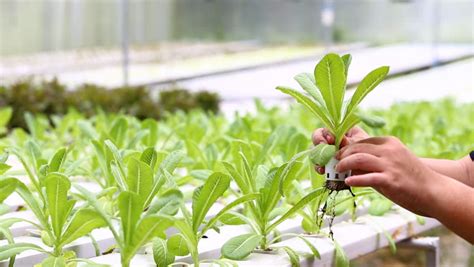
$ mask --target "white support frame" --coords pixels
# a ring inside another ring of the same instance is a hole
[[[419,238],[411,238],[407,240],[400,242],[399,245],[400,247],[404,247],[423,250],[425,253],[426,263],[426,267],[440,267],[440,237],[421,237]]]

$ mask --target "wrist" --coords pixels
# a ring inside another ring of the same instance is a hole
[[[448,188],[449,179],[433,170],[429,169],[428,174],[429,179],[424,187],[425,190],[420,191],[424,196],[422,205],[427,209],[425,213],[431,217],[437,217],[439,212],[443,207],[445,203],[444,202],[441,196],[446,193],[446,188]],[[423,191],[427,193],[423,194]]]

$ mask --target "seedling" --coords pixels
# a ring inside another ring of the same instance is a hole
[[[297,171],[301,167],[300,163],[294,160],[284,164],[265,173],[256,177],[257,168],[256,165],[250,166],[246,156],[240,151],[240,161],[235,168],[232,164],[224,162],[224,166],[232,177],[243,194],[253,194],[259,192],[261,196],[252,201],[245,204],[246,208],[243,214],[236,213],[232,213],[233,218],[227,218],[222,222],[230,224],[248,224],[251,228],[253,232],[246,234],[237,236],[231,239],[224,244],[221,250],[222,256],[233,260],[241,260],[245,258],[255,250],[268,251],[276,250],[280,249],[287,253],[290,259],[297,259],[298,255],[291,247],[281,247],[274,245],[279,239],[277,238],[270,239],[271,235],[276,236],[280,235],[276,228],[283,222],[296,214],[299,210],[325,192],[323,187],[311,191],[290,207],[282,205],[282,195],[280,194],[281,184],[288,176],[294,176]],[[306,242],[314,253],[317,258],[319,254],[313,246]]]
[[[114,223],[114,217],[108,213],[100,204],[97,200],[95,195],[78,185],[75,186],[80,191],[83,196],[98,214],[96,217],[102,219],[106,224],[112,233],[114,237],[116,244],[120,251],[122,266],[129,267],[132,259],[142,246],[149,242],[154,238],[158,236],[165,237],[164,231],[173,225],[173,219],[169,215],[176,213],[176,209],[171,209],[162,203],[153,208],[154,213],[142,213],[143,201],[142,197],[135,192],[127,191],[121,192],[115,200],[118,206],[119,212],[119,223]],[[173,198],[177,197],[179,202],[180,193],[173,194]],[[171,200],[176,202],[176,199]]]
[[[164,231],[173,225],[173,217],[177,212],[183,200],[183,195],[179,190],[171,189],[158,194],[159,191],[164,191],[162,187],[166,180],[165,176],[174,170],[181,157],[178,153],[170,153],[157,167],[157,152],[152,148],[145,149],[142,153],[129,158],[127,168],[125,168],[122,157],[117,148],[112,142],[107,140],[105,144],[110,157],[107,163],[105,155],[99,154],[99,159],[103,160],[104,168],[111,175],[109,183],[117,186],[104,189],[103,194],[106,203],[109,203],[110,211],[101,206],[102,201],[81,186],[76,185],[82,196],[97,212],[106,223],[114,237],[121,254],[122,266],[129,266],[131,260],[141,247],[156,237],[166,238]],[[113,224],[116,206],[118,206],[119,224]],[[100,143],[94,142],[95,147],[99,152],[102,148]],[[113,194],[118,190],[120,194]],[[156,169],[156,175],[152,174]]]
[[[1,254],[0,260],[4,260],[10,258],[10,264],[13,264],[15,255],[27,250],[34,250],[49,254],[49,256],[42,264],[49,267],[48,263],[55,262],[75,261],[75,256],[63,251],[64,246],[81,237],[89,234],[93,230],[105,226],[105,222],[96,211],[86,207],[74,208],[76,201],[70,198],[69,191],[71,187],[71,183],[67,177],[59,172],[66,156],[66,149],[59,149],[48,164],[43,165],[41,179],[38,181],[39,191],[31,191],[26,185],[16,178],[5,178],[0,180],[0,201],[3,201],[10,194],[14,192],[21,196],[36,218],[37,222],[30,221],[25,219],[19,219],[13,218],[2,221],[0,228],[9,241],[8,245],[0,247]],[[14,243],[10,233],[6,229],[13,224],[20,221],[24,221],[35,226],[41,234],[42,241],[46,246],[51,247],[51,250],[46,250],[34,244],[26,243]]]
[[[209,176],[204,184],[196,189],[193,194],[192,203],[192,212],[188,211],[184,204],[180,205],[183,218],[175,220],[174,225],[179,231],[179,233],[170,237],[166,242],[162,239],[157,239],[153,246],[154,250],[155,260],[157,266],[167,266],[174,262],[175,256],[184,256],[190,254],[193,260],[195,266],[199,266],[200,263],[198,247],[199,242],[204,236],[207,231],[215,228],[216,223],[229,211],[239,205],[255,199],[259,196],[257,193],[249,193],[237,199],[230,203],[207,222],[205,220],[206,215],[212,206],[229,188],[231,178],[223,173],[216,172]]]
[[[361,120],[372,126],[378,126],[380,123],[357,113],[357,107],[365,97],[369,93],[385,78],[389,71],[389,67],[385,66],[376,69],[371,72],[361,81],[353,95],[348,101],[344,101],[348,71],[351,60],[351,56],[348,54],[341,57],[336,54],[331,53],[324,56],[320,62],[315,67],[314,74],[303,73],[295,76],[295,79],[309,96],[287,87],[277,87],[277,89],[291,96],[302,104],[322,122],[324,126],[335,138],[334,148],[328,148],[328,145],[321,145],[315,148],[317,150],[313,156],[320,165],[327,165],[325,174],[327,181],[326,186],[328,189],[338,191],[350,188],[344,182],[345,178],[350,175],[350,172],[342,173],[337,173],[334,169],[334,165],[338,162],[332,157],[339,148],[342,140],[347,131],[356,125]]]

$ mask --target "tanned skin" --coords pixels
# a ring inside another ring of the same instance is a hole
[[[458,160],[452,160],[420,158],[413,153],[396,137],[371,137],[360,128],[355,127],[347,133],[342,142],[340,151],[336,154],[336,158],[340,160],[336,167],[337,172],[343,172],[347,170],[352,170],[353,175],[345,179],[345,183],[350,186],[372,187],[397,204],[417,214],[435,218],[455,233],[474,245],[474,162],[467,156]],[[333,144],[335,138],[324,129],[320,128],[313,133],[312,139],[314,144],[324,143]],[[316,165],[316,171],[324,174],[324,168]]]

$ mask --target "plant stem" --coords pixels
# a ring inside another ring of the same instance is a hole
[[[122,256],[121,261],[121,263],[122,267],[129,267],[130,265],[130,261],[129,259],[125,259],[124,256]]]
[[[200,264],[199,259],[199,254],[195,252],[197,252],[198,251],[193,251],[192,253],[192,257],[194,264],[195,267],[199,267]]]

